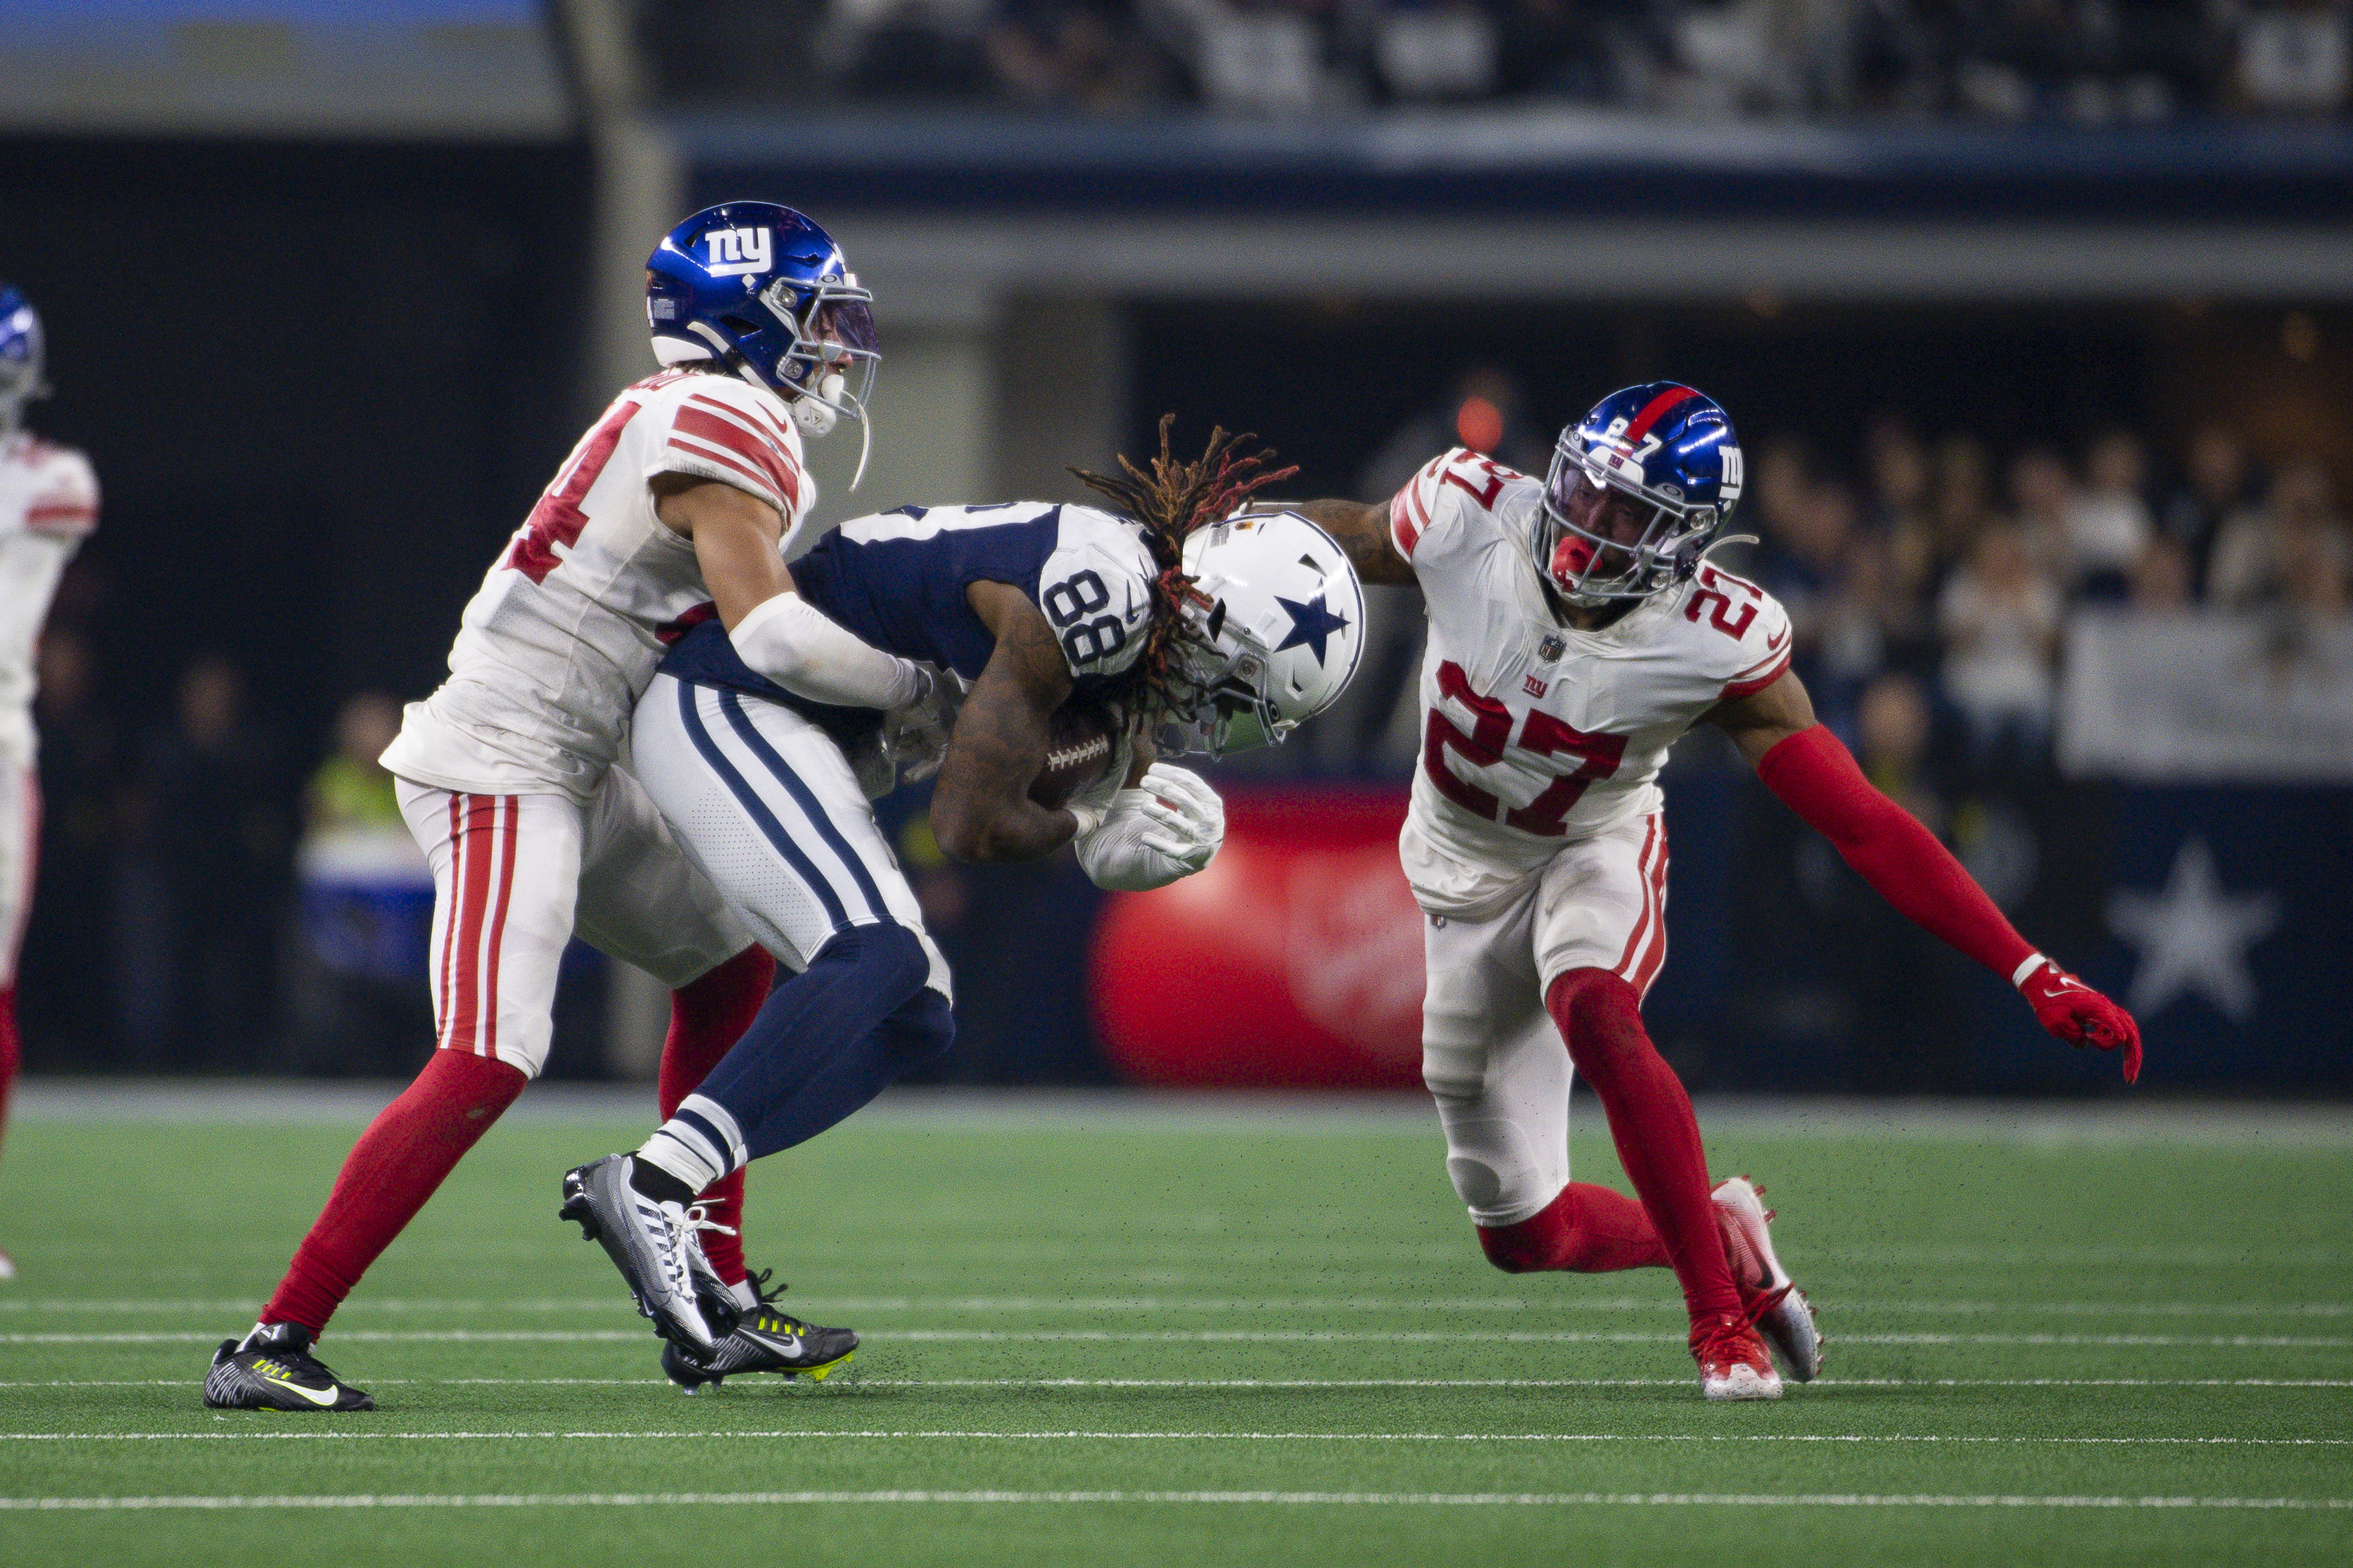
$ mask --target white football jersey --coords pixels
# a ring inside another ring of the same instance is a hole
[[[1534,568],[1527,535],[1542,500],[1543,482],[1458,447],[1422,468],[1391,503],[1391,537],[1419,579],[1430,626],[1420,681],[1424,744],[1399,849],[1409,879],[1428,911],[1478,918],[1492,910],[1569,841],[1589,837],[1660,805],[1657,779],[1672,742],[1719,700],[1763,689],[1788,666],[1791,628],[1783,607],[1758,586],[1704,564],[1691,582],[1651,597],[1602,630],[1580,631],[1558,624]]]
[[[402,732],[382,758],[388,771],[422,784],[479,794],[563,793],[586,805],[625,748],[628,720],[665,650],[665,635],[710,598],[692,542],[659,520],[649,479],[667,471],[697,476],[742,489],[781,512],[787,542],[816,502],[816,483],[805,469],[799,436],[781,398],[731,375],[670,370],[626,388],[575,447],[465,610],[444,684],[427,700],[408,706]]]
[[[30,763],[36,746],[30,709],[36,688],[35,648],[64,566],[96,523],[99,498],[95,476],[82,453],[20,433],[0,438],[0,758],[17,763]]]

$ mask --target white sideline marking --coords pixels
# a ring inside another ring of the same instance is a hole
[[[846,1373],[842,1387],[1103,1389],[1208,1389],[1345,1390],[1395,1388],[1536,1389],[1688,1386],[1689,1378],[1366,1378],[1362,1379],[927,1378],[875,1377]],[[1818,1380],[1825,1387],[1891,1389],[1977,1387],[2003,1388],[2353,1388],[2353,1379],[2191,1378],[2173,1379],[2126,1378],[1918,1379],[1830,1376]],[[662,1377],[445,1378],[369,1377],[369,1385],[665,1387],[670,1381]],[[125,1387],[200,1387],[203,1379],[0,1381],[7,1388]]]
[[[876,1330],[861,1336],[877,1342],[1106,1342],[1216,1343],[1253,1342],[1506,1343],[1685,1343],[1684,1334],[1609,1331],[1098,1330],[1094,1329],[1001,1330],[922,1328]],[[2318,1349],[2353,1349],[2353,1338],[2316,1336],[2032,1333],[1848,1333],[1829,1336],[1837,1344]],[[650,1330],[362,1330],[336,1331],[333,1342],[644,1342]],[[197,1331],[130,1331],[114,1333],[17,1332],[0,1334],[0,1344],[113,1344],[216,1342],[231,1335]]]
[[[1690,1377],[868,1377],[847,1372],[841,1386],[877,1389],[1678,1389],[1690,1386]],[[2353,1389],[2353,1377],[1821,1377],[1819,1385],[1844,1389]],[[369,1387],[586,1387],[605,1389],[658,1389],[671,1384],[668,1377],[368,1377]],[[206,1384],[202,1377],[49,1377],[26,1383],[0,1383],[0,1389],[195,1389]]]
[[[0,1432],[0,1441],[32,1442],[308,1441],[607,1440],[670,1439],[741,1441],[746,1439],[818,1440],[1163,1441],[1602,1444],[1610,1443],[1717,1443],[1882,1445],[2353,1447],[2353,1438],[2215,1436],[2056,1436],[1927,1435],[1307,1432],[1162,1430],[792,1429],[770,1430],[626,1431],[622,1430],[377,1431],[326,1430],[227,1432],[61,1433]]]
[[[1317,1506],[1749,1507],[2080,1509],[2209,1509],[2304,1511],[2353,1510],[2353,1499],[2270,1497],[1897,1494],[1522,1493],[1399,1493],[1272,1491],[931,1491],[894,1490],[686,1493],[253,1495],[114,1497],[0,1497],[0,1510],[54,1511],[418,1508],[490,1508],[896,1504],[1171,1504]]]
[[[942,1311],[972,1313],[1099,1312],[1231,1313],[1263,1311],[1436,1313],[1683,1311],[1683,1302],[1672,1296],[1564,1295],[1555,1297],[1284,1298],[1113,1296],[1092,1297],[808,1297],[826,1313]],[[1841,1299],[1834,1304],[1842,1311],[1963,1316],[2006,1313],[2110,1317],[2155,1316],[2293,1316],[2335,1318],[2353,1315],[2353,1302],[2029,1301]],[[407,1315],[444,1315],[461,1312],[603,1313],[614,1308],[615,1297],[501,1300],[391,1298],[352,1301],[343,1310]],[[79,1300],[68,1298],[0,1300],[0,1312],[244,1314],[261,1310],[259,1299],[165,1300],[134,1299]]]

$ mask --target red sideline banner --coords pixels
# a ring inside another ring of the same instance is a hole
[[[1421,919],[1398,862],[1396,841],[1409,802],[1405,791],[1285,790],[1239,794],[1227,799],[1228,837],[1210,868],[1160,890],[1109,896],[1096,927],[1090,973],[1095,1023],[1110,1060],[1134,1083],[1193,1088],[1377,1088],[1419,1086],[1423,966]]]

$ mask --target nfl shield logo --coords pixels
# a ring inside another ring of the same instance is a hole
[[[1549,663],[1558,660],[1565,652],[1565,642],[1558,636],[1547,635],[1541,640],[1537,654],[1541,662]]]

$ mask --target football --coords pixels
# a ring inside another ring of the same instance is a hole
[[[1100,779],[1117,753],[1118,718],[1106,705],[1074,695],[1050,717],[1048,754],[1029,792],[1030,800],[1049,810],[1059,809],[1081,790]]]

